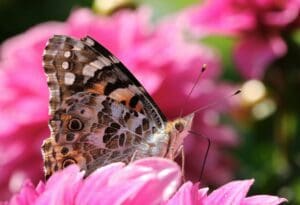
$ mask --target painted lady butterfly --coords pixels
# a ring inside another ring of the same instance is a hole
[[[50,115],[49,126],[51,130],[51,136],[45,140],[42,147],[46,180],[56,171],[62,169],[71,164],[77,164],[88,175],[97,168],[113,162],[123,162],[128,163],[134,160],[146,157],[156,156],[174,159],[179,153],[183,140],[191,126],[193,115],[171,121],[168,121],[149,95],[137,80],[118,59],[102,46],[90,37],[86,37],[80,40],[76,40],[67,36],[55,35],[49,41],[44,51],[43,64],[47,76],[47,80],[50,91]]]

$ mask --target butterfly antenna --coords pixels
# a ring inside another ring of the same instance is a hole
[[[203,110],[207,109],[223,102],[228,98],[230,98],[237,95],[241,93],[241,90],[240,89],[234,92],[234,93],[224,97],[213,102],[208,104],[205,106],[195,109],[192,113],[196,113]]]
[[[194,131],[190,130],[189,132],[192,134],[197,135],[195,136],[200,136],[206,139],[208,144],[207,147],[206,151],[205,152],[204,158],[202,164],[201,170],[200,173],[199,181],[203,180],[202,179],[202,178],[204,171],[205,166],[208,156],[208,155],[210,148],[211,144],[211,140],[208,138]]]
[[[180,118],[182,117],[185,105],[187,104],[193,91],[198,83],[202,76],[202,75],[206,69],[207,65],[205,64],[203,64],[201,70],[201,71],[196,80],[193,86],[184,102],[181,107],[180,114],[179,113]]]

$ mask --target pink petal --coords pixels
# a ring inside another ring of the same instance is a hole
[[[65,169],[57,172],[52,175],[46,184],[40,182],[36,188],[28,181],[23,186],[21,192],[13,197],[9,204],[14,205],[28,205],[26,204],[46,205],[50,204],[83,205],[87,204],[92,205],[102,204],[105,205],[120,205],[159,204],[170,205],[185,204],[190,205],[195,204],[199,205],[203,204],[212,205],[222,204],[227,205],[231,205],[235,204],[240,205],[275,205],[286,201],[286,199],[273,196],[263,195],[246,198],[246,195],[254,180],[235,181],[227,184],[214,191],[207,197],[208,188],[203,188],[198,191],[199,183],[193,184],[190,182],[183,184],[180,189],[176,192],[181,179],[180,167],[174,162],[164,158],[152,158],[145,158],[134,162],[126,166],[122,163],[114,163],[98,169],[85,179],[83,179],[84,173],[79,171],[79,169],[76,165],[72,165]],[[8,205],[6,201],[0,205]]]
[[[100,200],[102,205],[115,205],[122,204],[127,205],[141,204],[141,200],[144,204],[152,204],[155,199],[151,197],[151,193],[145,192],[149,194],[148,197],[139,196],[139,192],[151,182],[150,178],[149,180],[138,180],[133,182],[131,181],[120,181],[120,184],[112,186],[106,187],[98,193],[97,197],[94,197],[91,201],[93,202],[90,204],[95,204],[95,205],[99,204]]]
[[[30,205],[34,203],[38,196],[38,194],[35,189],[34,185],[30,182],[29,181],[25,181],[21,190],[23,190],[22,191],[12,198],[12,199],[9,204],[12,205],[18,205],[16,204],[25,205]]]
[[[125,199],[126,204],[155,204],[163,202],[167,200],[176,190],[181,180],[181,171],[179,166],[175,162],[161,158],[144,158],[146,159],[139,160],[131,164],[124,168],[122,172],[117,175],[113,176],[111,183],[120,185],[120,181],[127,181],[128,184],[131,184],[133,191],[128,190],[128,194],[132,197]],[[135,183],[141,187],[138,189],[134,189]]]
[[[247,30],[255,28],[256,21],[254,16],[251,11],[247,10],[243,10],[238,7],[232,6],[238,3],[231,1],[233,0],[214,0],[212,1],[205,1],[203,5],[199,6],[199,8],[189,10],[187,15],[190,16],[191,25],[197,30],[202,33],[207,31],[219,34],[235,34],[243,30]]]
[[[282,10],[276,11],[273,10],[265,13],[263,20],[266,25],[281,27],[289,26],[287,25],[290,24],[298,18],[299,18],[300,6],[300,2],[297,0],[288,0],[290,1],[286,1],[284,5]]]
[[[180,169],[176,163],[162,158],[146,158],[134,162],[125,167],[122,163],[113,164],[99,169],[85,180],[76,200],[76,204],[99,204],[99,202],[105,205],[122,204],[126,205],[127,204],[156,204],[164,202],[176,191],[181,179]]]
[[[248,37],[241,41],[236,48],[234,54],[234,58],[238,68],[243,76],[247,78],[262,78],[265,71],[270,64],[272,62],[276,59],[283,56],[287,50],[285,42],[280,37],[276,37],[268,39],[264,39],[259,37]]]
[[[222,204],[223,205],[227,205],[240,204],[246,196],[247,193],[251,185],[253,184],[254,180],[244,180],[242,181],[234,181],[224,185],[211,193],[208,197],[205,204],[210,205],[218,205]]]
[[[264,195],[260,195],[258,196],[254,196],[245,198],[241,204],[242,205],[275,205],[280,204],[288,201],[284,198],[281,198],[276,196]]]
[[[85,179],[85,180],[78,193],[76,197],[76,203],[79,204],[93,204],[95,200],[96,202],[98,198],[99,197],[95,197],[100,193],[97,192],[102,189],[109,184],[110,177],[120,170],[125,166],[123,163],[114,163],[98,169]]]
[[[61,171],[56,172],[53,176],[51,176],[47,182],[45,189],[45,190],[39,197],[37,201],[37,204],[45,204],[49,205],[64,204],[74,204],[76,194],[81,186],[84,173],[83,172],[79,172],[79,168],[75,165],[72,165]]]
[[[204,193],[201,192],[201,194],[199,193],[198,188],[199,184],[194,184],[194,185],[190,182],[185,182],[187,183],[183,184],[173,197],[170,199],[166,205],[201,205],[203,200],[202,198],[206,197]]]

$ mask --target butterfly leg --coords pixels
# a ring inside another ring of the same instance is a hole
[[[184,183],[186,181],[185,176],[185,158],[184,151],[184,147],[185,146],[181,145],[178,150],[178,153],[182,154],[181,155],[181,164],[182,178],[182,179]]]
[[[187,181],[185,179],[185,161],[184,150],[184,146],[182,145],[181,144],[175,152],[175,150],[174,146],[171,146],[170,149],[170,153],[169,157],[166,157],[173,160],[179,155],[181,155],[181,166],[182,176],[183,182]]]
[[[138,150],[134,151],[134,152],[131,158],[129,163],[131,163],[136,160],[136,155],[137,157]]]

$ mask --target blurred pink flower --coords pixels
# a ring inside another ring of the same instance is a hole
[[[40,152],[40,148],[42,141],[49,133],[47,125],[48,116],[47,106],[48,108],[48,94],[45,76],[41,68],[42,52],[46,41],[52,34],[52,32],[64,32],[60,24],[49,23],[48,25],[40,25],[21,35],[8,40],[1,45],[0,78],[0,92],[2,93],[0,97],[0,159],[0,198],[7,198],[13,191],[18,191],[25,178],[30,178],[35,184],[42,176],[42,161]]]
[[[212,1],[207,1],[199,7],[189,10],[188,14],[192,26],[201,31],[205,30],[209,33],[222,34],[226,34],[240,37],[240,41],[236,46],[234,57],[237,65],[243,75],[248,78],[262,78],[268,65],[276,59],[282,57],[287,51],[287,47],[282,34],[298,27],[300,22],[300,0],[255,0],[251,1],[241,0],[214,0]]]
[[[78,167],[73,165],[65,169],[54,174],[46,183],[40,182],[36,189],[29,181],[25,182],[19,194],[15,195],[7,204],[13,205],[46,204],[63,204],[68,205],[83,204],[107,204],[111,205],[118,204],[148,204],[185,205],[202,204],[217,205],[222,204],[227,205],[275,205],[286,201],[285,199],[273,196],[261,195],[246,197],[248,191],[254,180],[233,181],[221,187],[207,195],[208,188],[203,188],[198,191],[198,184],[193,185],[191,182],[187,182],[180,187],[178,191],[177,190],[181,182],[181,178],[180,167],[172,161],[160,158],[146,158],[134,162],[126,167],[123,163],[114,163],[98,169],[85,179],[83,179],[84,173],[79,171]]]
[[[209,81],[203,80],[199,85],[198,91],[199,106],[204,107],[217,99],[222,100],[219,104],[202,111],[197,114],[194,119],[194,125],[192,130],[202,135],[193,135],[187,138],[186,139],[184,144],[186,164],[185,163],[186,175],[187,178],[193,181],[198,181],[200,176],[204,154],[207,148],[208,144],[207,140],[204,138],[209,138],[211,141],[211,145],[206,163],[204,168],[204,175],[201,182],[206,182],[217,185],[223,184],[232,179],[233,170],[236,166],[235,162],[229,154],[226,154],[226,149],[234,147],[239,143],[238,138],[234,130],[230,127],[219,123],[220,114],[228,113],[228,107],[231,107],[237,104],[237,99],[232,98],[224,100],[220,99],[227,94],[233,92],[233,87],[223,84],[217,84],[211,80]],[[186,108],[190,111],[194,108]]]
[[[41,65],[43,49],[48,38],[54,34],[70,35],[78,38],[90,35],[113,52],[134,74],[142,83],[169,118],[173,118],[179,115],[181,109],[185,107],[184,114],[223,96],[233,89],[229,86],[216,84],[220,72],[218,58],[210,49],[196,44],[187,43],[183,37],[180,23],[174,19],[164,21],[153,29],[149,24],[150,11],[143,8],[136,11],[121,11],[110,17],[97,16],[87,9],[81,9],[74,11],[65,23],[45,23],[34,27],[26,32],[8,40],[1,45],[0,72],[1,77],[0,88],[3,94],[0,98],[0,148],[1,154],[0,159],[0,198],[6,198],[13,192],[18,190],[25,178],[30,178],[34,184],[42,177],[42,160],[40,152],[41,141],[50,135],[47,126],[48,116],[48,92],[45,75]],[[227,112],[228,103],[224,101],[221,105],[201,112],[195,121],[195,129],[203,131],[203,135],[215,138],[215,146],[232,146],[236,144],[236,136],[231,128],[219,125],[217,118],[221,112]],[[222,182],[229,179],[232,173],[231,164],[223,160],[223,155],[213,149],[209,153],[214,153],[214,157],[209,159],[207,170],[218,170],[218,172],[209,172],[215,182]],[[197,137],[191,136],[193,142],[190,146],[187,141],[187,167],[198,167],[194,171],[189,169],[190,175],[196,179],[200,173],[202,156],[198,149],[204,150],[206,145],[204,139],[204,145]],[[187,106],[183,104],[204,62],[208,65],[207,71],[190,98]],[[213,177],[214,175],[223,176],[218,178]]]

